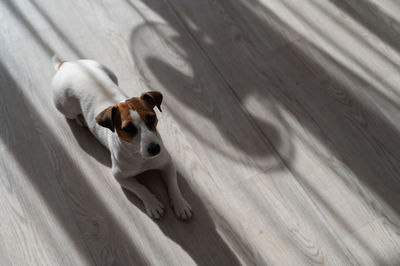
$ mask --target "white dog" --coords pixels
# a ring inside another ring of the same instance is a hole
[[[93,60],[61,61],[54,55],[53,63],[57,72],[52,81],[53,98],[56,108],[69,119],[75,119],[82,126],[86,126],[99,141],[109,149],[111,155],[113,175],[122,186],[137,195],[143,202],[147,213],[150,217],[158,219],[164,214],[165,209],[162,203],[144,186],[137,181],[135,176],[147,170],[154,169],[160,169],[167,186],[172,205],[177,216],[181,219],[189,219],[192,215],[191,207],[183,197],[178,186],[175,167],[168,152],[164,147],[161,139],[156,129],[158,119],[153,109],[155,106],[161,111],[160,107],[163,97],[160,92],[153,91],[144,93],[139,97],[128,98],[119,88],[117,79],[114,73],[99,63]]]

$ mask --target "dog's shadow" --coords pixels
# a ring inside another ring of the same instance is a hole
[[[110,154],[106,147],[103,146],[92,134],[86,127],[82,127],[77,124],[75,120],[70,119],[66,119],[67,123],[71,130],[80,147],[89,155],[95,159],[102,164],[106,166],[111,168],[111,161]]]
[[[180,221],[175,215],[171,207],[166,187],[158,170],[151,170],[143,173],[136,177],[140,183],[144,185],[162,201],[166,208],[166,214],[159,220],[154,220],[164,234],[184,249],[197,265],[240,265],[238,258],[217,232],[215,224],[204,205],[202,201],[190,187],[183,176],[178,171],[178,182],[185,199],[189,202],[192,207],[194,215],[191,219],[186,222]],[[111,167],[111,163],[109,151],[99,142],[93,136],[87,128],[83,128],[76,124],[74,120],[66,120],[78,143],[84,151],[101,163],[106,166]],[[134,194],[127,190],[123,189],[124,193],[129,201],[144,213],[146,213],[143,204]]]

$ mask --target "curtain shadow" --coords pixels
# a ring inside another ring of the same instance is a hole
[[[162,26],[148,21],[144,15],[129,0],[125,1],[145,20],[144,24],[132,30],[130,41],[131,53],[143,76],[148,80],[155,77],[159,83],[169,91],[174,97],[188,108],[195,111],[202,116],[212,121],[224,141],[230,146],[245,154],[249,158],[261,158],[267,161],[271,154],[270,143],[261,144],[254,141],[262,132],[253,129],[260,125],[269,131],[270,138],[278,148],[281,143],[281,139],[277,130],[271,123],[253,115],[242,108],[241,104],[243,99],[239,97],[224,97],[222,91],[227,90],[231,92],[230,83],[224,81],[222,76],[214,73],[216,83],[202,82],[202,76],[206,80],[211,80],[207,77],[214,69],[213,64],[207,65],[210,69],[204,68],[208,61],[204,59],[194,45],[188,41],[187,32],[180,22],[175,20],[174,15],[170,13],[170,9],[154,1],[142,1],[150,7],[155,6],[155,11],[171,24],[178,34],[171,39],[164,38],[163,30],[157,27]],[[145,58],[137,51],[138,47],[134,43],[136,39],[140,39],[139,35],[141,31],[146,33],[150,31],[156,32],[168,48],[172,50],[173,57],[183,57],[185,61],[189,62],[194,74],[192,77],[183,73],[166,62],[157,58],[157,54]],[[181,124],[186,124],[189,131],[203,144],[235,162],[242,163],[234,154],[230,154],[222,148],[210,141],[207,130],[200,132],[190,126],[190,121],[185,120],[178,114],[173,117]],[[265,165],[258,167],[265,171]],[[249,127],[241,125],[244,121]],[[177,43],[179,47],[170,44]],[[173,107],[169,112],[174,113]],[[236,116],[238,120],[232,122]],[[249,91],[253,90],[249,86]]]
[[[49,56],[54,56],[55,50],[46,42],[42,38],[38,32],[33,26],[32,24],[15,4],[13,1],[5,0],[4,3],[6,7],[7,11],[12,12],[15,17],[21,22],[22,22],[24,26],[30,33],[33,38],[39,43],[42,48]],[[35,8],[52,28],[57,34],[68,46],[76,55],[82,58],[82,54],[69,40],[62,32],[54,23],[49,17],[35,2],[31,1],[31,3]]]
[[[193,110],[212,121],[224,139],[231,145],[240,151],[253,158],[259,157],[263,158],[267,158],[272,155],[270,149],[261,148],[265,146],[255,144],[257,142],[250,140],[246,140],[246,136],[250,135],[257,126],[269,131],[269,138],[277,148],[281,145],[281,139],[279,134],[275,127],[270,123],[258,117],[254,116],[246,112],[246,117],[254,127],[247,128],[240,126],[240,123],[236,124],[224,123],[224,116],[229,117],[236,117],[243,112],[240,106],[241,98],[236,105],[225,106],[220,114],[216,107],[214,114],[202,104],[197,104],[198,99],[191,99],[193,91],[187,90],[182,82],[187,82],[188,78],[179,71],[167,63],[155,57],[147,57],[146,64],[159,81],[171,93],[182,103],[188,108]],[[217,151],[224,156],[234,158],[210,141],[207,132],[199,132],[190,126],[186,128],[202,143]],[[171,112],[179,123],[189,125],[189,123],[176,114],[171,109]],[[212,90],[219,90],[219,87],[208,87],[206,93],[213,97],[218,97],[213,95]],[[192,67],[197,68],[201,68],[203,63],[194,61]],[[214,102],[205,102],[205,104],[218,105],[218,101],[224,101],[224,99],[219,99]],[[189,82],[192,84],[197,84],[196,77]],[[182,81],[181,85],[178,81]]]
[[[355,177],[376,194],[399,215],[400,211],[399,167],[400,163],[398,130],[390,123],[368,102],[359,97],[357,91],[328,68],[343,69],[342,75],[348,80],[353,80],[361,89],[370,85],[320,49],[303,40],[313,52],[306,53],[289,40],[268,21],[259,19],[249,8],[239,2],[217,1],[218,8],[227,12],[223,14],[230,18],[229,23],[237,24],[232,35],[224,39],[216,36],[214,29],[205,21],[193,20],[197,33],[187,27],[182,27],[183,18],[177,19],[170,7],[162,7],[161,1],[142,1],[163,18],[179,35],[171,41],[186,55],[185,60],[189,62],[194,74],[189,83],[199,83],[204,74],[196,45],[210,52],[220,49],[230,49],[232,56],[243,59],[236,62],[236,72],[230,73],[219,66],[217,54],[206,58],[220,71],[228,86],[234,90],[241,84],[235,84],[235,76],[248,81],[247,93],[237,98],[238,103],[244,102],[247,97],[255,97],[261,100],[272,100],[292,113],[307,131],[325,145],[348,168],[339,174],[352,190],[362,196],[370,207],[391,220],[394,216],[388,215],[385,208],[358,185],[346,171],[353,173]],[[0,131],[2,139],[60,222],[71,236],[76,246],[82,249],[82,254],[100,264],[133,261],[139,265],[147,263],[133,243],[119,227],[117,222],[99,202],[96,193],[84,179],[84,175],[74,164],[72,160],[38,113],[32,103],[18,86],[4,66],[0,65],[0,82],[4,108],[12,110],[18,106],[19,110],[13,114],[15,122],[9,122],[10,129]],[[200,199],[179,178],[190,202],[201,211],[196,213],[192,223],[184,224],[176,223],[170,208],[165,218],[167,222],[159,226],[166,235],[179,244],[200,264],[210,261],[198,255],[213,251],[206,233],[216,236],[209,238],[224,250],[221,262],[238,263],[234,255],[218,235],[213,223]],[[205,109],[188,102],[184,92],[176,85],[178,80],[185,87],[188,78],[154,56],[142,60],[170,93],[189,108],[212,121],[229,143],[250,156],[275,156],[254,146],[244,146],[240,144],[241,140],[230,133],[238,129],[220,123],[220,117],[215,117]],[[336,5],[372,30],[375,34],[399,51],[398,24],[377,9],[372,12],[365,1],[356,8],[347,2],[331,0]],[[274,126],[257,117],[247,115],[263,132],[278,152],[282,143],[292,141],[281,137]],[[82,130],[70,125],[71,129],[84,150],[106,166],[108,162],[103,148],[84,147],[86,143],[90,143],[89,136]],[[35,138],[43,139],[31,150],[19,148],[10,132],[20,133],[21,129],[36,132]],[[40,37],[32,26],[10,1],[6,1],[10,11],[14,12],[49,55],[53,50]],[[69,205],[58,205],[62,199],[48,188],[55,175],[59,181],[59,186],[70,193],[64,193]],[[66,223],[65,206],[71,209],[79,229],[87,232],[78,237],[73,228]],[[57,165],[53,169],[54,176],[39,170],[32,171],[35,162],[42,163],[46,160]],[[283,28],[291,28],[262,6],[255,6]],[[110,253],[97,245],[98,241],[103,241],[121,261],[112,261],[106,256]],[[52,151],[44,157],[30,161],[26,159],[26,152],[41,153],[46,150]],[[200,238],[198,246],[189,241],[193,229]],[[206,4],[197,6],[196,13],[203,14],[210,12]],[[227,106],[223,115],[234,115],[238,106]],[[326,59],[324,63],[312,58],[315,53]],[[188,31],[195,42],[187,42]],[[270,55],[271,47],[276,47],[275,56]],[[200,137],[205,134],[188,127]],[[193,14],[178,11],[190,19]],[[290,169],[292,164],[289,156],[286,162]],[[320,154],[329,163],[329,155]],[[100,230],[113,230],[106,235]],[[286,80],[281,80],[282,73],[286,73]],[[138,57],[132,46],[133,57]],[[211,92],[219,87],[207,88]],[[136,201],[131,199],[136,206],[141,207]],[[200,34],[209,38],[199,39]],[[159,194],[165,203],[165,195]],[[83,246],[81,236],[88,247]],[[241,44],[234,41],[245,40]],[[103,153],[98,159],[94,156]],[[31,118],[27,122],[26,114]],[[25,125],[18,121],[26,121]]]
[[[66,43],[71,50],[79,57],[77,58],[84,58],[82,53],[75,46],[70,40],[63,32],[53,21],[50,17],[42,8],[42,7],[37,4],[35,0],[30,0],[30,2],[34,7],[38,13],[42,16],[51,27],[57,35],[58,36],[62,39],[64,43]],[[20,18],[23,16],[19,16]],[[26,25],[25,21],[24,24]]]
[[[272,101],[284,108],[295,117],[304,129],[326,147],[331,154],[324,153],[315,148],[328,165],[332,166],[353,192],[359,194],[371,209],[384,216],[393,223],[397,223],[400,212],[400,179],[399,132],[364,94],[363,88],[372,87],[366,81],[318,47],[303,39],[295,39],[296,31],[281,18],[253,0],[250,4],[252,9],[240,1],[213,1],[213,10],[208,3],[189,1],[166,1],[161,4],[157,1],[143,0],[142,2],[160,16],[176,34],[170,38],[154,29],[163,42],[183,56],[193,73],[189,83],[188,78],[155,53],[144,58],[136,51],[133,42],[137,37],[134,28],[131,38],[131,49],[133,57],[144,64],[141,68],[144,76],[154,75],[175,98],[186,104],[187,108],[208,118],[221,131],[230,130],[215,117],[207,113],[197,105],[188,101],[188,97],[183,89],[187,84],[200,84],[204,74],[204,57],[215,71],[220,73],[241,103],[251,97],[264,101]],[[279,138],[270,125],[257,118],[251,117],[279,153],[281,143],[291,142],[291,139],[281,139],[277,142],[271,140]],[[390,41],[398,47],[396,37],[389,38],[389,34],[398,36],[393,29],[381,31],[378,23],[371,28],[381,32],[382,38]],[[346,168],[340,169],[330,163],[332,154]],[[234,114],[237,106],[222,106],[225,114]],[[203,88],[210,98],[218,88]],[[291,168],[293,158],[289,156],[285,160],[286,165]],[[244,150],[250,157],[258,155],[256,151]],[[241,88],[240,79],[247,81],[246,89]],[[264,18],[260,18],[253,10],[257,10],[264,14]],[[371,197],[369,190],[373,191],[379,197]],[[395,211],[393,216],[385,204]],[[191,127],[184,130],[197,131]],[[369,25],[373,22],[363,21]]]

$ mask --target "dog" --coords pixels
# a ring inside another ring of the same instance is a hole
[[[134,193],[143,202],[146,212],[151,218],[158,219],[165,214],[165,206],[148,189],[137,181],[135,176],[147,170],[156,169],[160,170],[167,187],[172,206],[177,217],[183,220],[191,219],[192,215],[192,209],[182,195],[178,185],[176,170],[170,155],[164,146],[161,138],[157,130],[157,116],[154,110],[155,106],[161,112],[162,94],[157,91],[146,92],[137,97],[128,98],[119,88],[116,75],[103,65],[93,60],[62,61],[55,55],[52,60],[56,73],[52,81],[52,89],[53,99],[56,109],[62,113],[67,119],[75,119],[80,126],[87,127],[90,131],[111,153],[112,173],[122,187]]]

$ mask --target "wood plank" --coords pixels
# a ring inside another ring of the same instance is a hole
[[[49,153],[41,141],[35,138],[18,145],[6,147],[2,153],[0,158],[2,174],[1,197],[1,219],[2,223],[1,230],[2,239],[7,243],[2,251],[6,253],[9,258],[9,263],[3,265],[69,265],[87,265],[93,263],[91,255],[88,251],[80,232],[72,218],[72,214],[66,201],[61,192],[56,180],[36,165],[49,165],[48,156],[37,156],[36,161],[29,156],[18,157],[19,161],[13,156],[15,149],[22,153],[29,154],[37,151],[44,155]],[[36,189],[38,185],[48,188],[42,194]],[[51,202],[51,207],[44,203]],[[30,180],[35,177],[35,181]]]
[[[0,71],[0,171],[0,220],[0,263],[5,264],[59,265],[104,264],[189,265],[364,264],[398,264],[399,184],[399,92],[397,84],[399,79],[396,19],[388,19],[387,14],[394,15],[393,1],[360,1],[360,10],[348,1],[219,1],[84,1],[54,2],[38,1],[1,1],[0,8],[6,11],[0,15]],[[194,207],[195,215],[192,222],[183,224],[177,221],[169,207],[167,195],[158,174],[148,173],[139,178],[168,206],[167,215],[159,222],[152,221],[144,214],[142,204],[131,194],[123,191],[111,175],[109,154],[87,131],[64,119],[51,103],[50,82],[54,73],[50,61],[54,51],[67,60],[84,57],[99,60],[116,72],[123,90],[133,96],[150,89],[160,90],[165,95],[159,128],[177,166],[184,194]]]
[[[398,237],[395,237],[395,234],[387,233],[394,231],[398,233],[398,226],[393,224],[387,223],[386,219],[378,219],[347,236],[344,240],[348,246],[351,246],[358,261],[363,265],[397,265],[400,261],[399,246],[400,242]]]
[[[325,223],[324,218],[319,212],[309,198],[304,196],[302,188],[293,185],[293,177],[289,172],[278,169],[263,173],[244,182],[224,194],[228,202],[233,202],[243,227],[247,233],[247,238],[252,239],[252,243],[257,247],[260,254],[267,264],[278,265],[283,257],[288,265],[318,265],[322,264],[335,265],[356,264],[358,263],[351,253],[343,244],[341,238],[331,231],[330,225]]]
[[[364,97],[355,96],[355,90],[350,88],[361,88],[364,83],[359,80],[348,82],[354,80],[353,76],[338,75],[341,66],[328,56],[323,57],[318,48],[321,43],[308,41],[302,38],[315,36],[321,39],[322,33],[311,35],[311,26],[306,23],[292,25],[288,23],[310,17],[310,13],[301,17],[273,1],[266,3],[267,7],[254,2],[251,9],[244,1],[231,2],[227,1],[192,3],[177,1],[170,1],[176,15],[207,54],[209,59],[223,75],[230,86],[275,148],[284,159],[285,163],[295,175],[313,200],[322,211],[327,222],[341,237],[383,215],[387,215],[390,222],[398,221],[397,206],[393,197],[399,189],[397,182],[398,171],[391,162],[395,160],[397,152],[389,147],[397,146],[396,129],[379,118],[379,111],[370,108],[375,104]],[[380,57],[373,55],[369,59],[386,66],[378,71],[377,76],[383,76],[394,71],[391,62],[385,61]],[[371,124],[365,134],[361,128],[353,129],[352,124],[346,124],[349,118],[351,122]],[[288,21],[283,21],[279,15],[269,10],[271,5],[277,13],[281,7],[289,16]],[[294,32],[294,36],[303,35],[299,40],[287,37],[289,32]],[[387,150],[384,153],[392,158],[387,159],[381,156],[380,148]],[[292,10],[303,11],[300,2]],[[271,133],[271,125],[278,130],[279,134]],[[339,202],[342,194],[351,196]],[[366,49],[359,45],[357,52],[362,52]],[[356,54],[354,58],[361,58],[362,54]],[[396,231],[386,233],[396,236]],[[382,132],[374,132],[375,127]],[[371,144],[376,147],[369,150]]]

